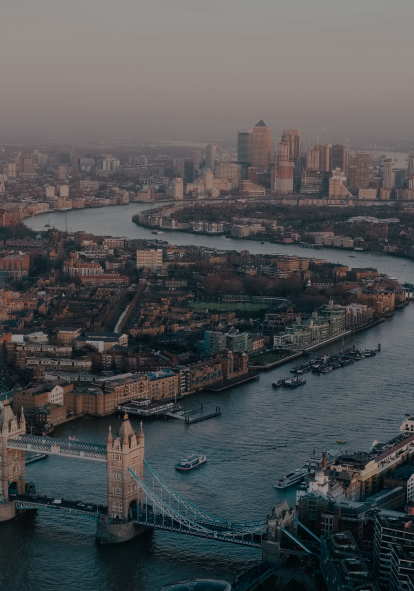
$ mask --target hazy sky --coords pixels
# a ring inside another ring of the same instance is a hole
[[[239,128],[252,126],[262,117],[275,136],[284,128],[299,127],[304,133],[317,132],[326,126],[325,136],[367,134],[413,137],[414,62],[414,0],[218,0],[2,0],[0,22],[0,133],[27,132],[82,134],[129,134],[143,137],[154,136],[230,137]]]

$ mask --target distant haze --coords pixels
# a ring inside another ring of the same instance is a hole
[[[318,133],[326,126],[325,136],[380,135],[414,138],[412,107],[414,94],[413,58],[414,4],[411,0],[264,0],[96,0],[3,0],[0,23],[0,133],[96,134],[131,135],[154,137],[190,136],[204,139],[236,136],[238,128],[251,127],[262,118],[276,136],[284,128],[299,128],[305,133]]]

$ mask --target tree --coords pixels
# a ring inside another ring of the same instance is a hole
[[[83,284],[81,277],[77,274],[73,279],[73,282],[77,288],[81,287]]]

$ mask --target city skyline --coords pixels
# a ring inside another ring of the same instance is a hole
[[[14,48],[0,66],[3,82],[2,105],[6,114],[0,126],[0,133],[138,134],[165,137],[180,135],[229,137],[233,129],[241,128],[260,115],[272,131],[283,126],[302,129],[304,136],[313,131],[318,134],[324,127],[333,135],[374,134],[412,136],[412,130],[406,124],[414,84],[406,73],[410,71],[409,37],[413,18],[412,3],[401,0],[393,11],[385,1],[348,2],[346,6],[335,6],[323,0],[311,5],[301,0],[292,5],[283,0],[277,7],[265,0],[254,6],[244,1],[211,2],[206,6],[184,0],[171,4],[161,0],[134,5],[128,0],[121,0],[116,7],[99,5],[93,0],[86,5],[57,6],[45,0],[40,8],[25,1],[18,7],[7,1],[3,15],[6,26],[2,39],[4,48]]]

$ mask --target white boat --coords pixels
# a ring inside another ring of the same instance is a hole
[[[299,468],[283,476],[278,480],[274,486],[275,488],[282,489],[286,488],[294,484],[299,483],[308,472],[307,468]]]
[[[323,452],[318,453],[314,451],[314,452],[308,459],[305,464],[305,466],[314,469],[319,469],[322,467],[323,457]],[[333,464],[336,458],[343,454],[338,450],[334,449],[326,450],[326,461],[327,467]]]
[[[200,466],[206,462],[208,458],[204,455],[192,454],[186,458],[181,461],[180,464],[176,464],[175,469],[181,471],[188,471]]]

